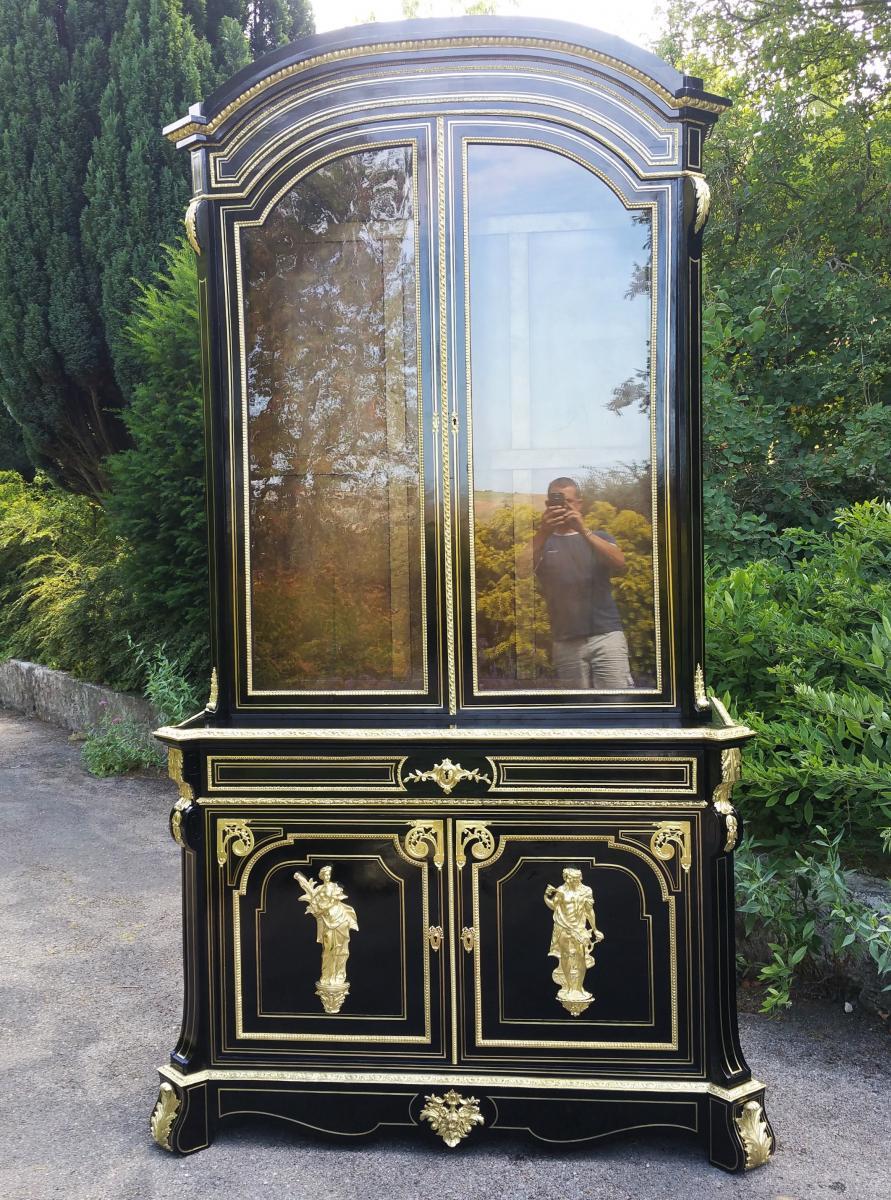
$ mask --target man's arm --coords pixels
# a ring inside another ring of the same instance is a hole
[[[627,564],[623,552],[620,547],[595,533],[583,528],[582,532],[595,553],[600,556],[608,567],[610,576],[621,576],[627,572]]]
[[[592,532],[585,526],[581,513],[570,511],[566,521],[567,526],[576,530],[583,535],[591,548],[609,570],[610,577],[624,575],[627,571],[627,564],[621,548],[616,544],[597,534]]]

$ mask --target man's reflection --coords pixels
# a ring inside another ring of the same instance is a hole
[[[624,554],[611,535],[604,531],[592,532],[583,524],[581,495],[576,481],[562,476],[550,482],[545,509],[533,540],[533,564],[547,604],[553,642],[552,660],[559,682],[568,688],[602,690],[624,689],[635,686],[630,670],[627,642],[611,588],[611,578],[627,572]]]

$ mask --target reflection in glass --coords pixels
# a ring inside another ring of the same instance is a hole
[[[370,149],[338,158],[308,175],[281,199],[262,225],[242,229],[241,248],[245,286],[250,526],[250,616],[253,690],[424,690],[416,285],[416,246],[411,148]]]
[[[468,146],[468,217],[471,348],[474,636],[477,690],[619,691],[656,686],[651,477],[650,359],[652,228],[650,210],[628,210],[604,182],[579,164],[555,152],[528,146],[472,143]]]

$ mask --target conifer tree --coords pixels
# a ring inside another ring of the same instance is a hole
[[[109,77],[99,105],[99,132],[87,170],[85,189],[87,200],[82,219],[83,250],[89,269],[99,284],[99,300],[105,333],[118,383],[127,394],[134,383],[123,331],[136,288],[134,280],[148,279],[161,263],[161,246],[176,237],[191,191],[186,165],[173,147],[159,136],[161,128],[182,114],[195,99],[211,88],[214,78],[209,45],[197,36],[179,0],[128,0],[122,27],[114,33],[109,50]]]
[[[106,485],[102,460],[130,443],[120,415],[135,382],[124,329],[137,289],[134,279],[147,280],[163,263],[162,245],[176,239],[190,191],[188,158],[164,142],[159,130],[250,60],[253,46],[258,54],[313,27],[309,5],[299,0],[0,0],[0,259],[0,402],[15,420],[29,459],[70,490],[101,497]],[[15,440],[0,432],[11,454]]]
[[[123,399],[114,378],[87,267],[81,253],[79,228],[82,184],[89,156],[113,23],[124,4],[84,0],[66,5],[47,0],[0,0],[0,193],[5,197],[0,212],[0,396],[22,431],[29,458],[73,490],[96,494],[101,490],[100,459],[121,444],[125,434],[116,417]]]
[[[249,40],[252,57],[256,59],[281,45],[314,32],[314,23],[310,0],[249,0],[244,6],[244,24]]]

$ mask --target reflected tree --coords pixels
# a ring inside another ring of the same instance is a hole
[[[243,233],[250,470],[251,571],[254,667],[257,686],[329,688],[419,686],[422,634],[417,614],[420,591],[417,343],[414,282],[415,250],[410,149],[398,147],[349,154],[316,170],[285,195],[263,224]]]
[[[647,358],[645,367],[636,369],[629,377],[613,389],[611,397],[605,407],[620,417],[624,409],[636,403],[640,412],[646,414],[650,411],[651,388],[651,344],[648,337],[646,344],[647,348]],[[643,247],[645,255],[641,262],[635,262],[624,298],[630,301],[643,296],[650,297],[652,285],[652,219],[650,214],[638,211],[632,214],[633,224],[645,227],[646,233]]]

